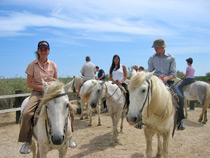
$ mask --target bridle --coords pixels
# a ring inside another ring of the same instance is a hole
[[[47,119],[45,121],[45,128],[48,140],[48,143],[51,144],[51,138],[50,140],[51,130],[51,123],[49,118],[47,114],[47,109],[46,107],[46,111]],[[67,132],[68,122],[68,117],[69,117],[68,115],[65,121],[64,130],[65,138],[67,136]],[[52,98],[50,100],[61,97],[69,94],[67,93],[63,93],[59,94]],[[49,130],[48,128],[49,125]]]
[[[137,121],[136,121],[138,125],[143,126],[141,125],[145,125],[142,121],[142,112],[146,104],[147,99],[148,100],[147,115],[149,116],[148,110],[149,108],[149,100],[150,100],[149,96],[150,86],[151,88],[151,94],[152,92],[152,85],[151,87],[152,83],[152,80],[151,82],[151,86],[150,83],[147,79],[146,81],[148,84],[147,92],[146,97],[144,101],[143,105],[139,112],[139,117],[137,117]]]

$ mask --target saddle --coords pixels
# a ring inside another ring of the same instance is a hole
[[[122,85],[118,85],[119,89],[120,88],[124,95],[125,99],[126,99],[125,104],[123,108],[124,110],[127,109],[127,111],[129,106],[130,100],[129,102],[129,98],[128,94],[129,96],[128,90],[125,89]]]
[[[183,87],[183,91],[189,91],[190,85],[196,81],[194,81],[192,82],[187,85]]]

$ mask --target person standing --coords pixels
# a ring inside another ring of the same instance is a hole
[[[37,56],[37,59],[30,63],[25,71],[27,75],[27,86],[32,89],[31,95],[27,104],[22,114],[22,121],[19,135],[18,142],[22,142],[24,143],[21,148],[20,151],[21,154],[27,154],[31,152],[32,134],[32,118],[36,109],[37,108],[40,101],[40,100],[43,96],[44,87],[43,87],[41,79],[42,79],[46,80],[44,81],[50,84],[50,81],[52,81],[52,79],[58,79],[57,74],[57,67],[55,63],[47,59],[50,51],[49,43],[46,41],[40,41],[38,44],[38,50],[35,52]]]
[[[186,58],[187,64],[189,66],[187,66],[185,75],[183,76],[184,80],[182,82],[178,87],[178,88],[183,95],[183,87],[193,82],[195,82],[195,80],[194,76],[195,70],[193,66],[192,67],[193,60],[192,58],[188,58],[187,60]]]
[[[80,99],[80,89],[83,83],[88,80],[93,79],[96,77],[94,76],[96,73],[96,69],[95,65],[91,62],[91,60],[89,56],[86,56],[86,62],[83,66],[80,72],[81,72],[81,73],[83,77],[82,83],[79,84],[78,90],[78,94],[77,99]]]
[[[109,74],[110,80],[114,83],[118,85],[122,85],[125,89],[127,91],[126,96],[126,102],[128,107],[130,102],[129,99],[129,92],[127,87],[127,83],[126,85],[125,81],[127,78],[127,70],[125,66],[126,65],[121,65],[120,62],[120,57],[118,55],[114,55],[112,60],[112,64],[110,68]]]
[[[171,80],[175,77],[176,77],[176,62],[175,57],[168,53],[165,49],[166,48],[165,41],[162,39],[156,39],[153,43],[152,48],[154,48],[156,53],[149,58],[148,63],[148,71],[151,72],[155,70],[154,75],[155,75],[161,79],[164,83],[169,85],[178,96],[179,98],[179,103],[178,101],[179,106],[178,111],[177,127],[179,130],[183,130],[185,129],[182,121],[185,118],[184,115],[183,109],[184,105],[184,98],[182,94],[176,86],[174,85],[173,84]]]

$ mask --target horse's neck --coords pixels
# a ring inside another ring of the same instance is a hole
[[[106,98],[109,99],[115,99],[119,97],[120,97],[121,93],[122,93],[120,89],[117,85],[110,83],[105,83],[106,85],[106,90],[107,88],[105,95]]]

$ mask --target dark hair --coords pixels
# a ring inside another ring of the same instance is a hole
[[[98,65],[97,67],[96,65],[96,69],[99,69]]]
[[[193,63],[193,59],[191,58],[189,58],[185,60],[187,61],[187,62],[191,64]]]
[[[90,61],[90,57],[88,56],[86,56],[86,61]]]
[[[140,69],[143,70],[145,69],[143,68],[145,67],[141,66],[139,67],[139,71]]]
[[[115,67],[114,58],[118,57],[119,61],[118,65],[116,70],[120,68],[120,57],[119,56],[115,54],[113,57],[112,62],[112,64],[110,68],[110,73],[111,75]]]

